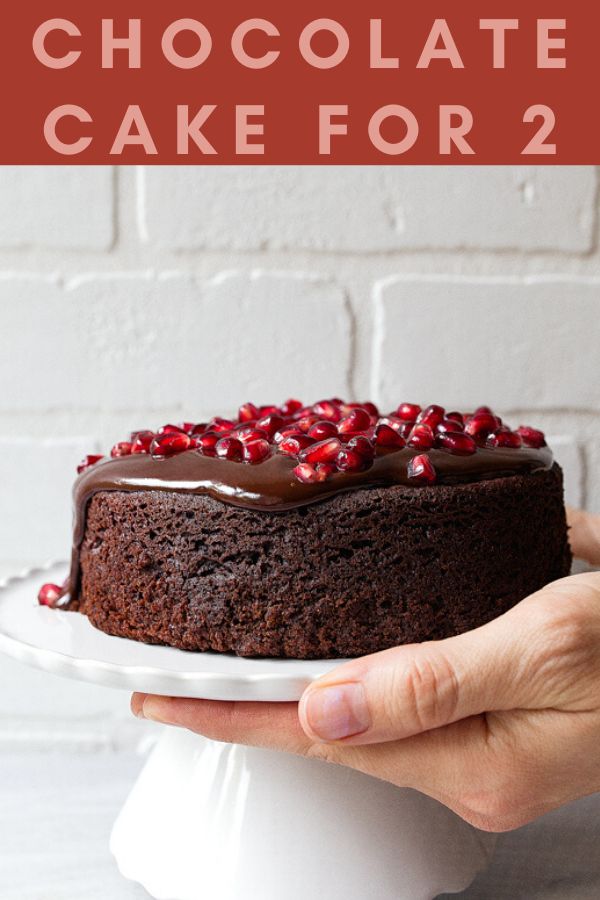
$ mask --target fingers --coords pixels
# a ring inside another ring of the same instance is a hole
[[[591,565],[600,566],[600,516],[596,516],[584,511],[568,508],[567,512],[570,529],[569,538],[573,552],[576,557],[585,561]]]
[[[303,731],[299,723],[296,703],[226,702],[166,697],[134,693],[131,703],[132,712],[139,717],[166,724],[180,726],[218,741],[262,747],[305,755],[312,743]]]
[[[383,742],[406,738],[494,709],[506,709],[527,703],[527,682],[520,677],[529,654],[527,630],[517,628],[506,615],[481,628],[447,640],[399,647],[346,663],[311,685],[301,699],[299,710],[301,724],[309,737],[316,741],[343,741],[357,744]]]
[[[597,671],[600,640],[600,574],[591,573],[565,578],[546,587],[483,627],[443,641],[398,647],[343,664],[307,688],[299,704],[300,723],[311,740],[363,744],[400,740],[483,713],[500,710],[559,708],[577,710],[591,706],[590,693],[595,683],[588,673]]]

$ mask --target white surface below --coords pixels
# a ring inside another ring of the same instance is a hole
[[[137,753],[84,755],[64,752],[55,754],[0,755],[0,897],[9,900],[148,900],[147,892],[122,878],[109,852],[108,839],[114,819],[144,761]],[[596,900],[600,895],[600,794],[562,808],[519,831],[499,836],[492,864],[465,893],[451,896],[467,900]]]

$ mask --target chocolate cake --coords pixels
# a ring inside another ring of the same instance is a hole
[[[373,404],[346,404],[336,398],[306,407],[293,400],[280,407],[242,406],[237,419],[164,426],[156,432],[136,432],[113,448],[110,459],[87,456],[75,485],[75,526],[71,573],[65,586],[44,585],[39,602],[86,614],[94,625],[109,634],[191,650],[231,652],[244,656],[331,658],[361,655],[402,643],[444,638],[485,623],[547,583],[569,573],[571,561],[563,499],[562,474],[540,431],[524,426],[513,432],[486,406],[470,414],[446,413],[441,407],[401,404],[393,414],[382,418]]]

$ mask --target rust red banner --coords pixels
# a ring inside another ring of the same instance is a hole
[[[130,2],[126,0],[88,4],[66,0],[9,5],[3,14],[1,62],[4,88],[4,124],[0,163],[385,164],[600,163],[600,133],[594,93],[598,90],[600,8],[587,0],[548,0],[529,3],[483,0],[354,3],[318,0],[284,4],[271,0],[209,4],[178,0],[169,4]]]

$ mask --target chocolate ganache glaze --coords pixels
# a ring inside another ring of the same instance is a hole
[[[109,491],[160,491],[205,494],[228,504],[275,513],[320,501],[344,491],[396,485],[415,486],[409,477],[409,462],[421,452],[417,448],[406,447],[399,450],[380,450],[367,470],[356,472],[336,472],[328,480],[318,483],[303,483],[294,476],[295,460],[276,452],[262,462],[251,464],[203,455],[197,450],[189,450],[167,458],[157,458],[141,454],[103,460],[88,468],[77,479],[74,486],[74,525],[71,570],[59,605],[64,608],[77,604],[79,580],[79,549],[84,536],[87,504],[95,493]],[[436,470],[436,483],[450,485],[493,479],[551,469],[554,457],[547,446],[536,448],[523,446],[516,449],[479,447],[471,456],[454,455],[442,449],[430,449],[427,454]]]

